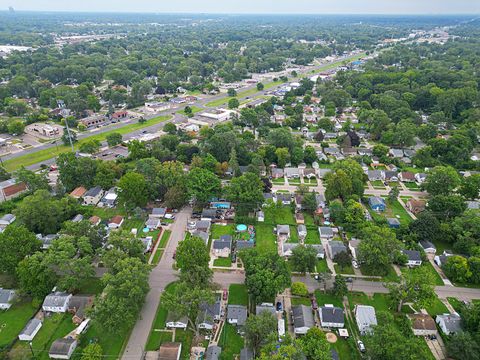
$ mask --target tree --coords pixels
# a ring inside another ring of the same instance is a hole
[[[174,186],[169,189],[165,195],[164,199],[165,203],[165,205],[169,208],[175,209],[179,209],[183,207],[187,202],[188,200],[187,191],[184,186],[180,185],[176,186]]]
[[[3,233],[0,233],[0,273],[4,272],[15,276],[18,263],[27,256],[32,254],[36,251],[40,250],[41,242],[36,238],[35,234],[31,232],[23,226],[12,224],[5,229]]]
[[[82,356],[80,360],[102,360],[103,358],[103,354],[101,346],[97,343],[90,343],[84,348],[82,352]]]
[[[365,211],[362,205],[357,201],[351,199],[347,201],[345,208],[344,219],[345,230],[357,233],[364,225],[366,221],[365,216]]]
[[[331,358],[330,346],[323,331],[316,327],[313,327],[307,331],[306,335],[302,337],[299,341],[304,354],[308,360],[330,360]]]
[[[121,177],[118,183],[119,191],[119,202],[124,205],[127,209],[132,210],[137,206],[141,207],[147,204],[148,198],[148,191],[147,184],[145,178],[140,173],[130,172]]]
[[[470,332],[461,331],[451,336],[446,344],[448,356],[453,359],[458,360],[477,360],[480,352],[480,346],[478,342]]]
[[[460,215],[465,211],[467,206],[462,197],[458,195],[437,195],[430,198],[427,205],[427,209],[433,213],[439,220],[446,220],[451,219]]]
[[[37,299],[43,299],[52,289],[55,285],[57,280],[57,276],[52,268],[46,265],[44,261],[44,253],[37,252],[32,255],[24,258],[18,265],[17,270],[17,276],[19,283],[20,290],[24,293],[29,295]]]
[[[400,252],[402,245],[400,241],[396,239],[395,233],[387,227],[382,227],[371,225],[362,230],[362,241],[361,241],[358,248],[358,259],[366,273],[374,275],[384,276],[388,273],[392,263],[400,256]]]
[[[281,342],[278,341],[278,336],[274,335],[270,335],[268,343],[262,348],[261,355],[257,358],[260,360],[305,360],[305,355],[302,350],[300,345],[299,340],[293,339],[288,335],[283,338]]]
[[[464,257],[455,255],[448,257],[446,263],[442,267],[447,277],[454,282],[464,283],[468,283],[469,280],[472,275],[467,259]]]
[[[272,313],[267,311],[263,311],[255,316],[251,316],[247,318],[245,325],[245,338],[247,345],[253,352],[254,356],[260,353],[260,350],[263,344],[265,344],[270,334],[275,333],[277,326],[277,320]]]
[[[228,108],[231,109],[235,109],[239,107],[240,105],[239,100],[236,98],[231,98],[230,100],[229,98],[228,104]]]
[[[431,170],[422,186],[424,190],[428,191],[429,194],[433,196],[438,195],[448,195],[452,193],[460,184],[461,180],[457,172],[453,167],[447,166],[438,166]]]
[[[133,326],[137,320],[140,311],[144,303],[145,297],[149,290],[148,279],[148,275],[150,270],[149,265],[145,264],[140,260],[136,258],[128,258],[119,260],[109,272],[104,275],[102,282],[105,286],[102,296],[97,298],[95,306],[91,311],[92,320],[99,328],[108,333],[119,334]]]
[[[81,143],[81,144],[79,148],[79,151],[83,153],[86,153],[91,154],[96,153],[100,148],[101,144],[99,140],[93,139],[88,139]]]
[[[100,161],[97,166],[95,177],[93,183],[94,185],[99,186],[103,189],[108,189],[112,188],[115,184],[118,177],[120,177],[122,170],[119,165],[112,161]]]
[[[263,193],[263,189],[264,185],[260,178],[255,174],[248,172],[239,177],[233,178],[225,191],[229,200],[233,202],[238,213],[245,216],[250,211],[259,207],[264,202]]]
[[[238,163],[237,154],[235,148],[232,148],[230,155],[230,158],[228,164],[234,177],[237,177],[241,175],[241,173],[240,168]]]
[[[176,125],[170,122],[169,122],[165,124],[163,128],[163,131],[169,134],[171,134],[173,135],[177,133],[177,130]]]
[[[176,259],[177,265],[180,269],[180,279],[192,287],[205,287],[209,285],[213,274],[209,267],[210,255],[204,241],[200,238],[193,236],[182,241],[178,246],[176,252]]]
[[[221,187],[221,183],[219,178],[212,172],[208,170],[200,168],[194,168],[187,174],[187,187],[189,195],[195,199],[198,203],[203,204],[207,202],[211,198],[220,193]]]
[[[7,124],[8,132],[9,134],[16,135],[21,135],[24,133],[25,125],[24,121],[23,121],[17,120],[19,121],[10,121],[8,125]]]
[[[335,278],[333,289],[333,294],[338,297],[342,297],[346,295],[348,293],[348,289],[347,284],[345,278],[339,275],[338,274]]]
[[[22,168],[15,173],[16,178],[19,183],[21,182],[25,183],[27,187],[30,192],[34,192],[41,189],[46,190],[50,190],[50,186],[46,177],[45,172],[36,173],[30,170],[25,169],[22,165]]]
[[[333,261],[338,264],[339,267],[343,269],[351,265],[351,260],[350,256],[346,251],[342,251],[334,256]]]
[[[355,161],[351,159],[348,159],[335,163],[334,170],[325,176],[326,188],[325,195],[328,201],[339,198],[344,201],[348,200],[351,196],[356,195],[359,197],[363,196],[364,191],[365,177],[361,166]]]
[[[292,255],[289,260],[292,266],[293,270],[301,273],[314,272],[316,266],[317,258],[317,253],[315,249],[311,246],[305,246],[301,245],[296,247],[292,250]]]
[[[463,178],[462,183],[459,190],[460,194],[464,196],[466,199],[470,200],[474,200],[479,197],[480,191],[480,174],[473,174],[473,175]]]
[[[306,285],[302,282],[294,282],[293,284],[292,282],[291,289],[292,295],[305,297],[306,296],[309,294],[308,289]]]
[[[236,90],[232,88],[229,88],[227,91],[227,95],[230,97],[235,97],[237,94]]]
[[[397,307],[397,312],[401,312],[402,307],[405,302],[412,302],[417,308],[427,308],[436,298],[434,287],[435,285],[435,279],[433,274],[423,267],[419,267],[414,269],[413,269],[404,275],[400,283],[394,283],[392,282],[387,284],[390,294],[389,296]]]
[[[277,148],[275,152],[275,153],[277,160],[277,164],[280,168],[284,168],[289,161],[290,163],[290,153],[288,149],[289,148]]]
[[[422,239],[431,242],[435,240],[439,237],[441,229],[439,220],[429,211],[424,211],[419,214],[415,220],[409,224],[409,230],[416,235],[418,239]]]
[[[62,141],[65,146],[69,146],[77,142],[77,135],[75,131],[69,130],[65,127],[63,131],[62,140]]]
[[[389,190],[388,198],[391,203],[393,203],[398,197],[400,193],[400,191],[398,185],[394,185],[393,187],[392,185],[390,192]]]
[[[257,83],[256,87],[258,91],[260,91],[264,90],[264,84],[260,82],[258,83]]]
[[[470,280],[471,282],[476,284],[480,284],[480,257],[478,256],[473,256],[469,258],[468,259],[468,265],[470,269],[471,275]]]
[[[87,238],[89,243],[93,250],[99,249],[103,245],[106,234],[106,230],[100,225],[94,226],[87,220],[83,220],[79,222],[68,221],[63,224],[63,227],[60,233],[78,238],[84,237]],[[116,236],[112,232],[109,237]]]
[[[245,267],[246,278],[245,283],[249,293],[253,298],[256,303],[259,303],[275,297],[280,292],[291,285],[290,272],[285,261],[276,253],[270,253],[262,254],[258,253],[256,249],[249,249],[241,252],[240,256]]]
[[[111,133],[106,136],[106,139],[108,146],[112,147],[116,145],[121,144],[123,140],[122,135],[121,133]]]

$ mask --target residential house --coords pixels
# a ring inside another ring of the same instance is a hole
[[[6,201],[13,199],[19,196],[28,190],[26,184],[22,182],[16,183],[18,182],[14,179],[11,179],[0,182],[0,203]]]
[[[289,239],[291,234],[290,233],[290,226],[288,225],[277,225],[277,238],[285,240]]]
[[[406,202],[406,206],[409,211],[416,215],[425,210],[426,204],[427,203],[423,200],[419,200],[411,198]]]
[[[304,305],[298,305],[296,306],[292,306],[291,312],[293,325],[294,329],[294,333],[297,335],[305,335],[309,329],[315,326],[315,322],[311,307]]]
[[[70,196],[76,199],[78,199],[82,198],[87,191],[84,186],[82,186],[75,188],[70,194]]]
[[[420,184],[424,183],[427,177],[427,174],[423,173],[416,173],[414,176],[417,183]]]
[[[407,261],[406,265],[410,267],[419,266],[422,264],[422,261],[420,252],[415,250],[402,250],[402,253],[407,256]]]
[[[209,233],[203,232],[205,231],[194,230],[191,234],[192,236],[197,237],[203,240],[207,246],[209,239]]]
[[[158,352],[158,357],[156,357],[156,360],[179,360],[181,355],[182,345],[182,343],[178,342],[166,342],[161,345]]]
[[[480,202],[478,201],[466,201],[467,209],[470,210],[476,210],[480,209]]]
[[[294,249],[301,244],[297,243],[292,243],[282,242],[282,255],[283,257],[287,257],[292,256],[293,252],[293,248]]]
[[[356,259],[357,259],[358,255],[358,251],[359,245],[361,241],[360,239],[353,239],[349,241],[348,247],[353,258]]]
[[[256,305],[256,315],[258,315],[263,312],[268,312],[275,316],[276,315],[276,311],[275,306],[271,303],[263,303],[259,305]]]
[[[72,298],[72,294],[70,294],[63,292],[55,291],[45,297],[42,307],[43,311],[48,312],[59,313],[63,313],[67,312],[69,303],[71,298]]]
[[[116,229],[120,228],[124,221],[124,219],[122,216],[118,215],[117,215],[113,217],[109,220],[108,227],[111,229]]]
[[[402,182],[415,182],[415,174],[411,172],[405,171],[407,172],[401,172],[400,171],[399,178]]]
[[[149,217],[154,218],[164,218],[167,212],[167,208],[154,208],[153,207],[152,212],[149,216]]]
[[[99,207],[103,207],[112,208],[115,206],[118,196],[118,195],[115,188],[112,188],[105,193],[101,200],[98,204]]]
[[[317,310],[319,314],[321,327],[326,328],[344,328],[344,312],[342,308],[336,307],[330,304],[326,304]]]
[[[49,357],[52,359],[64,359],[69,360],[71,357],[77,346],[77,340],[72,338],[62,338],[54,341],[51,346],[49,350]]]
[[[83,201],[84,205],[97,205],[100,201],[104,193],[104,192],[100,186],[97,186],[90,189],[85,193],[83,197]]]
[[[285,206],[290,204],[292,200],[291,194],[287,193],[278,193],[276,194],[277,202]]]
[[[272,202],[276,204],[277,203],[277,199],[275,194],[273,193],[263,193],[264,201],[265,206],[268,202]]]
[[[373,154],[373,150],[369,148],[358,148],[357,151],[360,156],[371,156]]]
[[[375,211],[385,211],[386,207],[386,204],[384,199],[378,196],[372,196],[368,198],[368,201],[371,208]]]
[[[201,220],[206,221],[210,221],[214,222],[217,217],[217,210],[215,209],[203,209],[201,215]]]
[[[82,214],[79,214],[75,215],[73,219],[71,221],[75,223],[81,222],[84,218]]]
[[[438,255],[434,257],[434,262],[440,267],[442,267],[447,262],[448,258],[449,257],[453,255],[450,251],[446,250],[445,250],[442,255]]]
[[[332,172],[332,169],[326,168],[319,168],[317,171],[317,176],[321,179],[323,179],[328,173]]]
[[[78,325],[82,323],[86,319],[86,315],[85,313],[87,308],[91,307],[93,303],[93,296],[87,295],[73,295],[70,299],[67,310],[74,315],[72,319],[74,323]]]
[[[336,157],[337,156],[341,155],[341,152],[339,148],[335,147],[327,147],[323,149],[323,152],[327,155],[331,155]]]
[[[95,216],[93,216],[89,218],[89,222],[94,226],[96,226],[100,224],[101,222],[101,218],[97,216],[93,215]]]
[[[389,154],[391,157],[398,158],[403,158],[404,156],[404,151],[401,149],[397,149],[393,148],[389,150]]]
[[[227,320],[229,324],[235,325],[238,327],[244,326],[247,318],[247,310],[246,306],[240,305],[228,305],[227,308]]]
[[[140,239],[140,240],[142,243],[144,248],[144,252],[145,254],[153,250],[153,238],[152,236],[149,236],[145,237]]]
[[[420,241],[419,240],[419,244],[427,254],[435,254],[436,252],[436,248],[434,244],[428,241],[424,240]]]
[[[375,309],[373,306],[361,305],[356,305],[354,311],[356,319],[357,325],[361,335],[369,334],[373,331],[373,327],[377,325],[377,321],[376,316]]]
[[[197,231],[204,232],[208,234],[210,231],[211,225],[211,221],[207,220],[199,220],[201,221],[196,221],[194,224],[192,231]]]
[[[36,318],[34,318],[28,321],[28,322],[21,332],[18,336],[19,340],[22,341],[32,341],[35,336],[41,328],[42,326],[42,321]]]
[[[149,217],[146,222],[144,226],[150,230],[154,230],[159,228],[161,223],[159,218],[151,217]]]
[[[316,173],[315,169],[311,168],[307,168],[303,170],[303,176],[309,179],[315,178],[316,177]]]
[[[297,227],[297,229],[298,235],[300,240],[303,241],[307,235],[307,229],[305,225],[302,224]]]
[[[329,253],[332,260],[333,259],[334,259],[336,255],[340,254],[342,252],[347,252],[347,249],[343,243],[344,242],[338,241],[330,241],[328,244]]]
[[[53,241],[59,237],[59,235],[57,234],[50,234],[43,236],[41,235],[43,234],[37,234],[36,237],[41,241],[42,245],[42,249],[46,250],[47,249],[48,249]]]
[[[216,301],[215,303],[211,304],[204,303],[200,305],[199,312],[197,318],[197,325],[199,329],[209,330],[213,330],[214,325],[216,321],[220,321],[222,313],[221,308],[221,301]]]
[[[400,221],[396,218],[387,218],[387,223],[389,227],[395,229],[399,229],[400,227]]]
[[[257,211],[257,221],[260,222],[264,222],[265,220],[265,215],[263,211]]]
[[[459,314],[457,313],[445,313],[447,314],[437,315],[436,318],[436,322],[441,329],[442,331],[445,335],[449,335],[457,333],[461,331],[462,331],[461,324],[461,318]]]
[[[230,235],[222,235],[219,240],[214,240],[212,246],[212,251],[215,256],[219,257],[226,258],[230,257],[232,248],[232,236]]]
[[[371,181],[382,181],[385,179],[385,175],[384,171],[380,170],[368,170],[367,172],[368,180]]]
[[[296,179],[300,178],[300,173],[298,168],[290,167],[286,168],[285,167],[284,172],[285,176],[289,179]]]
[[[324,194],[316,194],[315,196],[317,207],[318,208],[325,208],[326,206],[326,199]]]
[[[303,199],[304,199],[303,195],[297,194],[296,194],[294,198],[295,200],[296,209],[299,210],[303,209],[302,208]]]
[[[12,305],[13,300],[15,299],[16,295],[15,291],[10,289],[4,289],[0,288],[0,310],[8,310]]]
[[[325,257],[325,251],[322,245],[320,244],[315,244],[311,245],[307,245],[310,246],[315,250],[317,254],[317,258],[322,259]]]
[[[414,335],[419,336],[437,335],[438,333],[436,325],[434,320],[431,316],[427,314],[418,313],[416,314],[410,314],[409,317],[412,322],[412,328]]]
[[[272,168],[271,170],[272,178],[275,179],[283,178],[284,176],[284,170],[280,168]]]
[[[207,348],[205,356],[205,360],[218,360],[220,359],[220,355],[222,350],[221,347],[220,347],[216,345],[211,345]]]
[[[305,219],[303,214],[299,212],[295,213],[295,218],[296,222],[298,225],[302,225],[305,224]]]
[[[329,240],[333,238],[334,234],[333,229],[330,227],[323,226],[318,228],[319,234],[321,239],[325,239]]]
[[[16,216],[12,214],[4,214],[0,219],[0,226],[5,227],[11,224],[16,220]]]
[[[387,170],[385,170],[384,173],[384,180],[386,181],[393,182],[397,182],[399,179],[397,171]]]
[[[182,329],[186,329],[188,325],[188,320],[186,316],[180,318],[175,314],[173,312],[169,312],[167,316],[166,322],[165,326],[168,328]]]

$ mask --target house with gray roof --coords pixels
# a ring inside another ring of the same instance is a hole
[[[276,168],[276,167],[271,169],[272,178],[276,179],[283,178],[284,176],[284,170],[280,168]]]
[[[61,338],[54,341],[51,346],[49,350],[49,357],[53,359],[70,359],[78,344],[76,339],[70,338]]]
[[[293,248],[294,249],[301,244],[297,243],[291,243],[283,242],[282,245],[282,256],[287,257],[292,256],[293,252]]]
[[[215,303],[211,304],[204,303],[200,305],[200,309],[197,318],[197,326],[199,329],[212,330],[216,321],[219,321],[221,316],[221,305],[220,301],[216,301]]]
[[[461,324],[461,318],[459,314],[457,313],[451,313],[453,314],[445,313],[447,314],[437,315],[436,318],[436,322],[441,329],[444,334],[449,335],[457,333],[461,331],[462,331]]]
[[[205,243],[206,244],[208,243],[209,239],[209,234],[203,231],[196,230],[191,233],[192,237],[193,236],[201,238]]]
[[[326,168],[319,168],[317,171],[317,176],[321,179],[323,179],[328,173],[332,172],[332,169]]]
[[[404,151],[401,149],[393,148],[389,150],[389,154],[391,157],[398,158],[403,158],[404,156]]]
[[[313,315],[312,310],[310,306],[302,305],[298,305],[296,306],[292,306],[291,314],[294,330],[295,335],[302,335],[306,334],[309,329],[315,326],[314,316]]]
[[[42,307],[43,311],[57,313],[65,313],[68,309],[69,302],[73,295],[68,293],[56,291],[45,297]]]
[[[42,326],[42,321],[38,319],[34,318],[28,322],[21,332],[18,337],[20,341],[32,341],[35,336],[41,328]]]
[[[14,222],[16,218],[16,216],[12,214],[4,214],[0,219],[0,226],[7,226]]]
[[[325,251],[323,245],[319,244],[315,244],[311,245],[307,245],[310,246],[316,251],[317,257],[317,258],[322,259],[324,259],[325,255]]]
[[[303,241],[307,235],[307,229],[305,225],[302,224],[297,227],[297,231],[299,238]]]
[[[247,318],[247,309],[245,306],[241,305],[228,305],[227,308],[227,320],[229,324],[235,325],[239,327],[244,326]]]
[[[8,289],[4,289],[0,288],[0,309],[3,310],[8,310],[12,305],[12,303],[15,298],[16,294],[14,290]]]
[[[220,356],[222,350],[221,347],[220,347],[216,345],[209,345],[206,351],[205,358],[207,360],[217,360],[221,357]]]
[[[274,315],[276,314],[276,310],[273,304],[269,303],[263,303],[259,305],[256,305],[256,315],[258,315],[263,312],[268,312]]]
[[[402,250],[402,253],[407,256],[407,261],[406,265],[410,267],[419,266],[422,264],[422,260],[420,252],[415,250]]]
[[[319,234],[321,239],[325,239],[329,240],[333,238],[334,234],[333,229],[330,227],[326,226],[322,226],[318,228]]]
[[[289,238],[290,238],[290,226],[288,225],[277,225],[277,238],[281,238],[285,240]]]
[[[212,243],[212,251],[215,256],[220,257],[227,258],[230,256],[232,247],[232,236],[230,235],[222,235],[219,240],[214,240]]]
[[[368,180],[371,181],[379,181],[377,180],[383,181],[385,178],[385,174],[383,171],[379,170],[368,170],[367,172]]]
[[[182,329],[186,329],[188,325],[188,318],[185,316],[180,317],[173,312],[169,311],[166,320],[165,326],[168,328]]]
[[[277,202],[279,202],[283,205],[290,205],[292,198],[291,194],[287,193],[278,193],[276,194]]]
[[[97,205],[100,201],[103,196],[104,192],[100,186],[95,186],[97,187],[90,188],[83,196],[83,201],[84,205]]]
[[[359,239],[352,238],[349,242],[348,246],[351,254],[354,259],[357,259],[358,255],[358,250],[361,240]]]
[[[373,327],[377,325],[377,321],[376,316],[375,309],[373,306],[361,305],[356,305],[354,311],[357,324],[359,330],[362,336],[363,335],[369,334],[373,331]]]
[[[342,308],[336,307],[330,304],[326,304],[318,309],[320,320],[321,326],[325,328],[344,328],[344,312]]]
[[[298,179],[300,176],[300,172],[298,168],[292,167],[288,167],[284,169],[284,173],[287,178],[290,179]]]
[[[331,259],[334,259],[336,255],[340,254],[342,252],[347,252],[347,249],[343,242],[339,241],[330,241],[328,244],[329,256],[330,254]]]
[[[150,217],[157,218],[161,218],[165,217],[165,216],[167,212],[167,208],[162,207],[160,208],[153,208],[152,210],[152,214],[151,212]]]
[[[434,244],[428,241],[424,240],[420,241],[419,240],[419,245],[422,247],[425,252],[425,253],[429,253],[434,254],[436,253],[436,248]]]

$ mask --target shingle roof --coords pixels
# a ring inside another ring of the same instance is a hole
[[[377,321],[376,317],[375,308],[371,306],[363,305],[357,305],[355,309],[355,314],[358,322],[364,325],[370,326],[377,325]]]
[[[88,197],[87,196],[91,197],[95,197],[99,195],[102,191],[102,188],[99,186],[95,186],[97,187],[90,188],[84,195],[84,197]]]
[[[35,318],[30,320],[29,321],[23,329],[20,334],[21,335],[31,336],[42,322],[38,319]]]
[[[299,305],[297,306],[293,306],[292,309],[292,314],[294,325],[295,328],[306,327],[310,328],[314,326],[315,326],[314,318],[310,307],[305,305]]]
[[[213,249],[218,250],[222,250],[226,248],[231,249],[232,242],[230,241],[232,240],[214,240],[213,243]]]
[[[454,314],[447,314],[437,315],[436,319],[437,323],[438,323],[440,319],[442,319],[444,323],[447,330],[451,333],[453,333],[458,332],[462,330],[461,325],[461,317],[456,313],[452,313]]]
[[[230,319],[236,319],[237,321],[237,325],[244,325],[246,321],[247,317],[247,309],[245,306],[239,305],[228,305],[227,310],[227,318]]]
[[[274,308],[273,304],[262,304],[256,306],[256,315],[258,315],[262,312],[269,312],[273,314],[277,313],[276,312],[275,307]]]
[[[409,315],[409,316],[412,321],[412,326],[414,329],[423,330],[436,330],[436,326],[435,322],[431,316],[430,315],[418,313],[419,314],[413,314]]]
[[[3,289],[0,288],[0,304],[5,304],[10,303],[10,302],[13,298],[15,294],[15,290]]]
[[[409,261],[421,261],[421,255],[419,251],[413,250],[402,250],[402,253],[406,255],[407,256]]]
[[[218,360],[220,356],[222,350],[221,347],[214,345],[212,345],[208,347],[206,353],[206,360]]]
[[[344,313],[342,308],[331,306],[327,306],[327,305],[320,308],[319,311],[321,315],[322,322],[331,323],[343,323],[344,321]]]
[[[65,305],[68,300],[70,296],[70,294],[62,292],[56,292],[51,294],[50,294],[45,297],[43,304],[44,307],[60,307]]]
[[[67,338],[61,338],[56,340],[52,343],[52,344],[49,351],[49,354],[62,355],[68,355],[69,352],[73,344],[77,344],[75,339]]]

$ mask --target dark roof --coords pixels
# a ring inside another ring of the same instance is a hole
[[[213,243],[213,249],[217,250],[221,250],[226,248],[231,249],[232,242],[230,241],[232,240],[214,240]]]
[[[217,217],[216,216],[217,213],[215,209],[203,209],[201,214],[202,218],[209,218],[213,219]]]
[[[76,346],[76,341],[75,339],[67,338],[61,338],[56,340],[52,343],[52,344],[49,351],[49,354],[54,355],[62,355],[67,356],[71,348],[75,343]]]
[[[84,195],[84,197],[90,196],[91,197],[95,197],[99,195],[102,191],[102,188],[99,186],[95,186],[97,187],[90,188]]]
[[[236,246],[237,250],[239,250],[247,248],[253,248],[254,246],[254,242],[252,241],[239,240],[236,242]]]
[[[244,325],[246,321],[247,317],[247,309],[245,306],[241,305],[228,305],[227,310],[227,318],[230,319],[237,319],[237,325]]]
[[[23,329],[20,335],[24,335],[31,336],[42,322],[38,319],[34,318],[30,320]]]
[[[221,314],[221,305],[220,301],[216,301],[216,302],[212,304],[208,304],[206,303],[200,304],[200,310],[197,319],[197,323],[207,323],[213,325],[214,318],[220,316]]]
[[[419,251],[413,250],[402,250],[402,253],[406,255],[410,261],[421,261],[421,255]]]
[[[314,318],[313,316],[311,307],[303,305],[299,305],[297,306],[293,306],[292,309],[292,314],[294,325],[295,328],[306,327],[310,328],[314,326],[315,325]]]
[[[218,360],[222,350],[221,347],[214,345],[212,345],[208,347],[206,353],[206,360]]]
[[[331,306],[324,306],[320,308],[322,322],[335,323],[344,323],[344,312],[342,308]]]

